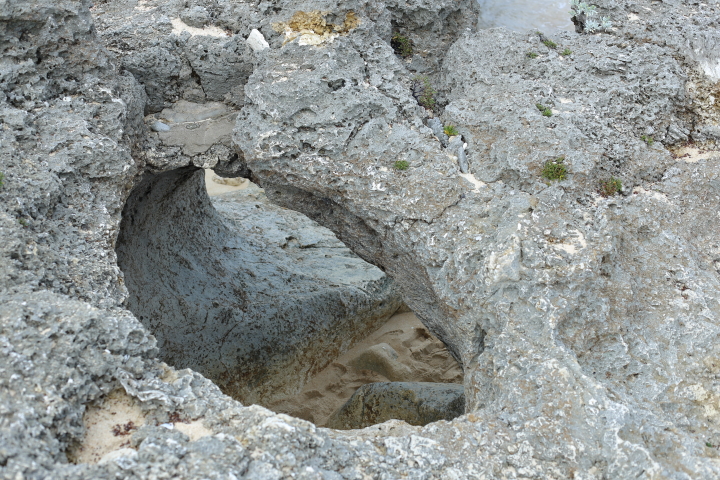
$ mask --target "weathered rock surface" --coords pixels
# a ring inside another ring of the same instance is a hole
[[[159,357],[177,368],[190,368],[210,378],[228,394],[246,403],[266,403],[300,391],[306,380],[358,341],[379,327],[403,304],[391,280],[376,268],[359,259],[329,232],[300,214],[271,205],[257,186],[211,198],[205,192],[204,171],[190,167],[152,176],[140,182],[127,201],[116,249],[129,293],[126,305],[158,339]]]
[[[440,119],[456,126],[468,144],[469,177],[459,176],[457,160],[447,156],[432,133],[417,120],[394,58],[383,51],[358,48],[361,32],[319,50],[292,45],[268,53],[247,81],[248,102],[240,114],[234,137],[252,172],[273,201],[298,209],[335,231],[354,251],[398,279],[409,307],[453,350],[465,367],[467,409],[492,432],[501,418],[516,431],[511,437],[525,446],[515,467],[547,475],[570,476],[570,470],[593,476],[601,463],[603,475],[623,478],[650,472],[689,470],[707,473],[717,468],[705,440],[717,436],[715,361],[720,309],[720,280],[716,263],[719,229],[713,219],[720,206],[715,152],[692,164],[674,157],[658,142],[650,146],[640,136],[651,134],[669,146],[686,138],[675,133],[693,130],[692,99],[686,92],[687,77],[696,63],[678,61],[680,51],[609,35],[560,34],[553,40],[573,53],[567,57],[544,45],[537,34],[521,35],[495,30],[460,37],[446,57],[440,86],[446,106]],[[552,183],[540,176],[544,162],[563,156],[570,170],[566,180]],[[624,195],[605,198],[596,192],[611,176],[622,179]],[[330,92],[324,82],[330,72],[346,79],[345,88]],[[403,172],[391,169],[395,159],[408,160],[411,168]],[[296,68],[299,57],[318,67],[311,71]],[[535,104],[552,107],[552,117],[542,116]],[[269,78],[290,77],[294,83],[274,84]],[[370,106],[362,112],[352,108],[357,102]],[[376,88],[356,88],[365,81]]]
[[[0,346],[0,470],[4,478],[148,478],[152,476],[295,478],[718,478],[720,283],[718,136],[716,53],[718,4],[674,2],[600,5],[618,29],[599,35],[560,34],[553,40],[574,53],[565,57],[541,44],[538,37],[495,30],[460,37],[448,53],[436,82],[443,124],[454,123],[467,145],[468,173],[465,177],[429,128],[410,90],[410,73],[388,45],[394,23],[405,17],[430,26],[455,6],[449,2],[382,5],[376,2],[246,3],[220,1],[166,3],[111,1],[93,7],[102,41],[118,56],[116,64],[95,35],[89,1],[14,2],[0,4],[1,86],[0,172],[5,176],[0,192]],[[335,232],[351,249],[397,279],[406,302],[464,365],[467,415],[421,428],[392,425],[343,434],[233,401],[199,374],[163,366],[150,333],[122,306],[127,293],[113,252],[125,201],[142,175],[191,166],[209,166],[230,177],[243,170],[260,183],[272,201],[303,212]],[[65,451],[82,437],[85,407],[119,388],[139,400],[147,425],[133,436],[136,451],[96,465],[69,465]],[[238,118],[230,145],[217,144],[191,157],[146,130],[180,99],[194,103],[221,102]],[[331,10],[334,23],[353,10],[361,23],[329,43],[299,45],[271,28],[302,9]],[[200,422],[214,434],[192,442],[184,433],[155,425],[173,421],[174,413]],[[562,156],[570,171],[565,181],[548,183],[539,175],[545,161]],[[605,198],[595,192],[611,176],[623,180],[622,195]],[[707,150],[695,156],[675,158],[670,152],[692,139]],[[254,53],[245,40],[254,27],[265,36],[271,48]],[[540,115],[536,102],[553,109],[552,118]],[[410,162],[406,171],[392,169],[396,159]]]
[[[462,385],[441,383],[407,382],[382,382],[363,385],[328,421],[326,427],[345,430],[363,428],[393,419],[405,421],[411,425],[422,426],[441,420],[451,420],[465,413],[464,389]]]

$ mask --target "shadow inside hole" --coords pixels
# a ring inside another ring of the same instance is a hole
[[[379,270],[356,257],[334,235],[298,213],[269,204],[260,189],[253,185],[209,199],[206,187],[206,173],[192,166],[145,177],[127,199],[116,249],[129,294],[126,305],[157,338],[161,359],[178,368],[192,368],[213,380],[226,393],[246,404],[255,403],[321,424],[363,383],[383,381],[462,382],[461,370],[438,340],[430,340],[429,333],[411,313],[415,325],[405,328],[387,327],[389,318],[403,305],[394,283]],[[379,365],[348,364],[349,378],[341,387],[321,385],[324,371],[342,365],[342,355],[364,339],[377,339],[376,344],[386,343],[399,356],[411,360],[409,366],[394,373]],[[425,358],[442,357],[440,375],[433,375],[431,367],[416,367]],[[302,409],[293,407],[293,402],[310,397],[330,399],[310,411],[306,400]],[[387,332],[386,327],[403,331],[395,334]]]

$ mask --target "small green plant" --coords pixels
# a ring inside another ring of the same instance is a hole
[[[448,125],[443,128],[443,132],[449,137],[459,135],[459,133],[456,128],[452,125]]]
[[[414,76],[413,91],[413,95],[418,103],[418,104],[427,109],[432,110],[434,109],[436,102],[435,97],[436,91],[432,86],[427,76]]]
[[[597,7],[581,1],[579,0],[571,0],[571,9],[570,13],[573,23],[575,23],[577,33],[581,33],[584,31],[591,33],[600,30],[606,31],[612,28],[612,22],[606,17],[602,17],[599,21],[592,19],[597,13]]]
[[[413,49],[412,42],[409,38],[398,33],[396,33],[392,36],[390,44],[393,49],[395,53],[403,58],[407,58],[413,55]]]
[[[4,184],[3,182],[5,178],[4,174],[1,171],[0,173],[0,186],[1,188]]]
[[[534,52],[527,52],[526,56],[529,58],[533,59],[538,57],[538,54]]]
[[[409,167],[409,162],[408,162],[404,160],[398,160],[393,165],[396,170],[407,170]]]
[[[21,219],[18,219],[18,223],[24,227],[26,227],[28,226],[28,222],[23,218],[19,218]]]
[[[572,51],[570,49],[566,48],[561,52],[561,55],[566,56],[568,56],[572,54]]]
[[[550,108],[546,107],[539,103],[537,103],[536,106],[543,116],[550,117],[552,116],[552,112]]]
[[[642,135],[640,138],[644,141],[645,141],[648,146],[651,146],[654,142],[654,140],[652,136]]]
[[[549,39],[544,39],[543,42],[543,44],[547,46],[548,48],[555,49],[557,48],[557,44],[551,40]]]
[[[602,182],[601,183],[599,193],[604,197],[609,197],[618,193],[622,190],[622,180],[612,177]]]
[[[542,172],[542,176],[548,180],[565,180],[567,173],[567,168],[564,163],[565,157],[563,156],[558,157],[558,158],[545,162]]]

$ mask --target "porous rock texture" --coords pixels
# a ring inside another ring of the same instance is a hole
[[[267,403],[298,392],[309,377],[326,367],[333,359],[378,328],[403,304],[393,283],[383,272],[358,258],[329,232],[300,214],[270,204],[257,186],[211,198],[205,193],[204,170],[188,167],[146,177],[133,191],[124,210],[116,251],[129,293],[126,305],[157,338],[161,359],[177,368],[190,368],[213,380],[224,392],[245,403]]]
[[[268,52],[247,81],[247,103],[239,117],[234,136],[252,173],[275,202],[298,209],[335,231],[354,251],[398,280],[408,305],[464,364],[467,409],[471,418],[495,440],[508,431],[508,441],[489,441],[480,449],[467,445],[476,458],[509,447],[508,470],[498,475],[623,478],[645,476],[717,475],[716,453],[719,392],[716,383],[719,302],[717,150],[690,161],[675,158],[666,150],[702,131],[711,150],[718,140],[688,91],[688,76],[707,74],[683,48],[630,39],[621,30],[597,35],[557,34],[557,49],[545,45],[537,33],[517,34],[494,29],[460,37],[447,54],[440,77],[443,123],[456,126],[466,142],[470,175],[459,175],[457,159],[444,154],[435,136],[420,121],[394,58],[382,50],[358,48],[362,31],[319,50],[292,44]],[[545,162],[562,157],[570,172],[565,180],[553,183],[540,175]],[[623,181],[622,195],[607,198],[597,193],[613,176]],[[331,92],[324,83],[330,74],[346,78],[345,88]],[[408,160],[409,170],[393,170],[394,160]],[[536,104],[552,108],[552,117],[543,116]],[[718,6],[705,6],[704,15],[716,15]],[[679,4],[665,16],[683,15]],[[299,58],[316,68],[303,70]],[[276,83],[277,78],[292,78],[294,82]]]
[[[406,17],[457,18],[446,11],[472,12],[471,2],[309,2],[168,2],[171,14],[153,2],[109,1],[94,5],[103,42],[94,32],[89,1],[56,0],[45,2],[18,0],[0,4],[2,113],[0,215],[0,345],[0,475],[6,478],[144,478],[170,476],[211,478],[714,478],[719,476],[720,263],[717,78],[713,51],[697,52],[698,39],[718,39],[718,2],[601,3],[599,9],[616,23],[613,31],[595,35],[558,34],[553,40],[573,53],[567,57],[544,45],[536,33],[512,34],[502,30],[467,32],[450,21],[447,34],[455,37],[436,80],[442,122],[455,125],[467,146],[468,175],[460,176],[457,156],[449,155],[425,124],[427,113],[414,102],[409,71],[388,45],[394,22]],[[356,253],[395,277],[408,304],[463,364],[467,415],[419,428],[390,424],[349,432],[334,431],[234,401],[197,372],[172,369],[158,360],[155,339],[122,304],[127,294],[114,253],[122,208],[141,175],[190,166],[209,166],[229,177],[243,171],[261,185],[271,201],[302,212],[332,230]],[[120,387],[139,400],[147,425],[133,435],[134,450],[95,465],[67,463],[66,450],[82,438],[84,408]],[[191,103],[220,102],[238,115],[231,142],[218,140],[211,156],[184,151],[145,129],[181,99]],[[271,27],[299,11],[317,9],[341,18],[352,9],[360,25],[319,45],[290,41]],[[196,440],[161,425],[180,417],[200,420],[213,434]],[[568,179],[551,183],[539,175],[545,161],[562,156],[569,169]],[[271,48],[254,53],[243,42],[252,27],[263,32]],[[675,158],[669,151],[689,140],[702,142],[700,156]],[[622,194],[605,198],[596,192],[610,176],[623,180]],[[541,116],[536,103],[552,108],[553,117]],[[393,169],[396,159],[410,162],[407,171]],[[216,70],[228,78],[224,84],[212,75]],[[674,37],[663,32],[682,25]]]
[[[382,423],[392,419],[402,420],[411,425],[423,425],[441,420],[452,420],[465,412],[464,391],[462,385],[439,383],[413,382],[376,382],[361,386],[345,404],[331,416],[327,423],[327,428],[344,429],[358,429]]]

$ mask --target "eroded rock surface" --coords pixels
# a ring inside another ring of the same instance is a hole
[[[420,122],[393,56],[382,49],[358,49],[359,34],[322,49],[302,51],[293,44],[268,53],[248,81],[248,103],[240,114],[234,137],[252,172],[274,201],[300,210],[335,231],[354,250],[398,279],[408,304],[431,330],[445,341],[465,366],[467,408],[492,431],[500,418],[517,431],[512,435],[538,463],[534,468],[547,472],[573,464],[582,472],[593,472],[593,463],[603,463],[605,475],[623,477],[675,467],[707,472],[715,469],[704,440],[716,436],[714,373],[718,327],[720,283],[716,264],[718,229],[713,219],[718,211],[717,152],[693,164],[673,157],[659,141],[669,145],[685,140],[699,117],[688,116],[693,97],[686,90],[688,76],[698,72],[695,60],[679,61],[676,50],[612,35],[579,36],[567,33],[557,35],[557,50],[545,45],[541,36],[493,30],[460,37],[445,58],[441,83],[446,104],[441,120],[457,127],[467,144],[469,176],[460,176],[458,161],[444,153],[432,131]],[[566,180],[556,182],[541,177],[544,163],[562,157],[569,169]],[[610,178],[622,179],[621,194],[605,197],[597,193]],[[329,92],[324,82],[329,73],[349,79],[344,88]],[[298,56],[316,66],[314,70],[297,69]],[[396,159],[409,161],[407,171],[392,169]],[[281,85],[269,80],[280,77],[293,79]],[[352,109],[357,102],[370,106],[364,111]],[[537,104],[550,109],[551,116],[543,116]],[[676,445],[673,452],[665,451],[668,441]]]
[[[9,478],[147,478],[151,476],[296,478],[713,478],[720,475],[717,383],[720,281],[717,83],[712,42],[718,38],[718,2],[693,5],[678,2],[599,5],[617,29],[600,35],[557,35],[558,50],[544,46],[538,35],[493,30],[458,36],[435,77],[441,122],[455,125],[467,146],[468,174],[460,175],[458,156],[449,154],[427,125],[427,114],[413,98],[411,73],[388,45],[396,21],[430,26],[473,3],[344,3],[104,2],[93,7],[102,41],[95,34],[88,1],[16,2],[0,5],[2,53],[0,233],[1,399],[1,474]],[[270,200],[304,213],[334,231],[352,250],[396,278],[407,303],[465,367],[466,416],[420,428],[390,424],[344,434],[233,401],[197,372],[175,370],[159,362],[154,337],[122,306],[127,294],[113,251],[126,198],[143,176],[195,165],[233,177],[243,171],[263,186]],[[84,410],[120,387],[137,400],[146,420],[126,448],[96,465],[67,463],[66,451],[82,438]],[[161,141],[155,115],[182,100],[193,103],[221,102],[237,119],[230,144],[217,143],[197,154]],[[299,10],[327,10],[334,25],[354,11],[359,26],[319,45],[289,41],[271,23],[288,21]],[[214,434],[197,439],[162,426],[179,417],[199,422]],[[544,162],[562,156],[569,171],[566,179],[556,183],[540,177]],[[256,53],[245,43],[252,28],[262,32],[270,47]],[[621,195],[597,195],[601,183],[611,176],[622,180]],[[703,155],[675,158],[669,151],[696,140]],[[398,159],[410,163],[407,171],[393,168]],[[447,23],[450,36],[463,32]],[[545,118],[535,104],[551,110]]]

